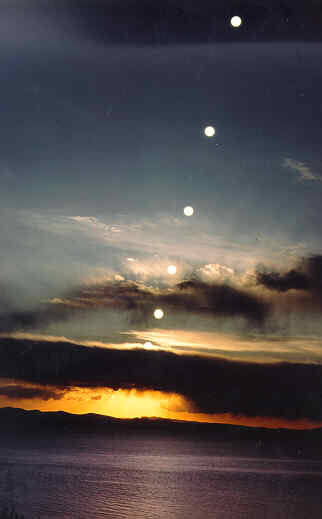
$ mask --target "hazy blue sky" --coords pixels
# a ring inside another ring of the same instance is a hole
[[[1,196],[3,259],[8,266],[3,279],[15,281],[17,274],[9,275],[14,263],[24,281],[35,268],[39,282],[50,283],[51,276],[75,276],[75,261],[81,271],[98,267],[120,270],[120,262],[127,249],[146,258],[147,254],[160,253],[199,263],[222,263],[234,268],[273,256],[277,264],[285,259],[284,255],[300,248],[302,254],[320,251],[320,208],[322,164],[320,156],[321,120],[320,92],[322,80],[320,43],[225,43],[148,47],[100,45],[74,33],[61,35],[62,28],[47,16],[46,27],[31,13],[23,19],[14,18],[19,30],[18,37],[2,33],[1,70]],[[119,226],[120,233],[106,232],[93,224],[91,231],[86,220],[72,223],[72,216],[93,217],[110,227]],[[182,209],[189,202],[196,210],[193,220],[184,219]],[[216,136],[209,140],[202,133],[207,123],[216,126]],[[132,231],[136,223],[142,230]],[[150,226],[155,245],[146,226]],[[173,222],[181,228],[176,233]],[[39,33],[33,35],[33,24]]]

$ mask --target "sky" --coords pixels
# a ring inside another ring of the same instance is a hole
[[[147,416],[280,427],[313,427],[322,425],[322,270],[321,215],[322,175],[321,140],[322,42],[314,37],[320,2],[306,12],[287,6],[265,10],[263,1],[234,13],[230,4],[213,14],[206,27],[204,11],[192,12],[192,4],[181,2],[186,26],[174,17],[175,1],[166,13],[144,11],[133,14],[130,1],[119,14],[110,2],[105,9],[47,8],[36,2],[34,8],[1,8],[0,27],[1,84],[0,227],[0,406],[82,413],[92,412],[121,417]],[[230,25],[230,14],[240,14],[243,23],[237,29]],[[207,125],[215,128],[214,137],[204,135]],[[155,319],[154,310],[163,309],[163,319]],[[194,208],[192,216],[184,215],[186,205]],[[177,267],[175,275],[167,272],[170,265]]]

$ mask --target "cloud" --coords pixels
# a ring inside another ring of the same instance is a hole
[[[322,308],[322,254],[301,259],[293,268],[283,272],[272,271],[262,267],[247,277],[237,276],[232,269],[219,264],[209,264],[192,273],[192,278],[170,286],[160,284],[159,289],[145,282],[131,281],[124,276],[118,275],[99,280],[94,278],[81,285],[56,296],[29,310],[11,311],[7,292],[0,302],[0,333],[27,332],[45,329],[59,322],[68,322],[68,326],[77,321],[82,322],[86,319],[91,319],[107,314],[124,320],[123,324],[133,329],[136,326],[154,327],[156,323],[153,314],[155,308],[162,307],[166,316],[158,325],[179,328],[181,319],[193,316],[206,319],[209,327],[216,320],[217,325],[226,326],[226,331],[239,329],[244,332],[251,327],[270,334],[275,330],[294,325],[289,321],[290,312],[298,312],[315,310],[320,312]],[[313,313],[306,315],[307,323],[312,325]],[[206,276],[212,278],[207,281],[201,279],[201,272]],[[57,330],[53,329],[46,333],[57,335]],[[59,336],[68,333],[64,330],[58,331]],[[295,334],[295,328],[288,333]]]
[[[269,306],[263,301],[256,296],[245,291],[225,284],[210,284],[199,281],[192,280],[182,282],[177,285],[182,294],[182,300],[179,295],[174,297],[174,301],[178,300],[183,305],[192,311],[209,313],[218,316],[243,317],[253,322],[263,323],[269,314]]]
[[[224,333],[219,331],[211,332],[200,330],[196,331],[184,329],[164,329],[133,330],[127,334],[132,334],[135,339],[142,342],[147,341],[151,342],[153,346],[157,345],[159,349],[181,354],[200,355],[250,362],[284,362],[282,361],[309,363],[322,363],[322,340],[321,336],[308,335],[304,336],[285,335],[275,333],[262,335],[248,334],[239,335],[230,333]]]
[[[284,361],[308,363],[322,363],[322,339],[320,335],[306,334],[305,336],[277,334],[275,329],[273,334],[237,334],[220,331],[220,327],[216,326],[216,332],[211,332],[202,330],[149,328],[143,328],[126,332],[120,332],[109,341],[87,340],[72,340],[63,336],[16,332],[8,334],[0,334],[0,339],[13,339],[26,340],[28,345],[22,356],[32,347],[33,342],[66,343],[82,346],[121,350],[148,350],[172,352],[177,354],[198,355],[250,362],[280,362]],[[153,345],[145,346],[146,341]]]
[[[178,355],[162,351],[124,351],[85,347],[69,343],[7,339],[0,339],[0,376],[16,380],[45,386],[49,385],[64,390],[75,387],[126,389],[150,389],[179,394],[190,400],[195,411],[206,413],[230,413],[234,415],[279,417],[289,419],[308,419],[318,421],[322,419],[322,365],[284,363],[264,364],[227,361],[222,359]]]
[[[199,275],[202,280],[207,282],[211,281],[220,282],[230,282],[235,281],[235,273],[233,269],[224,265],[217,264],[216,262],[212,264],[208,264],[204,265],[198,269],[197,269],[196,273]]]
[[[12,400],[29,399],[39,399],[47,401],[50,399],[58,400],[63,398],[64,394],[64,391],[58,390],[49,389],[38,387],[31,387],[20,385],[7,385],[5,386],[0,386],[0,395]]]
[[[193,267],[189,263],[175,257],[164,255],[155,254],[151,256],[146,256],[143,258],[136,258],[128,257],[123,261],[122,272],[125,277],[134,281],[148,283],[152,285],[161,287],[172,286],[185,276],[193,272]],[[169,265],[175,265],[177,270],[175,275],[169,275],[168,270],[167,271]]]
[[[2,2],[1,7],[0,30],[0,42],[7,51],[24,53],[37,51],[40,44],[47,53],[51,52],[60,53],[73,52],[78,54],[83,47],[88,48],[88,43],[83,41],[74,29],[73,25],[66,15],[66,10],[62,8],[60,14],[53,8],[55,3],[50,0],[28,0],[28,6],[24,0],[15,0],[12,2]]]
[[[303,180],[303,181],[307,180],[316,181],[322,181],[322,176],[313,173],[311,169],[303,163],[292,159],[290,158],[285,158],[283,162],[283,166],[288,167],[295,171],[299,174],[299,180]]]
[[[138,218],[134,220],[132,215],[107,215],[99,218],[95,216],[66,216],[49,213],[31,213],[27,211],[21,211],[17,215],[10,214],[10,225],[14,218],[19,220],[20,233],[15,243],[15,256],[19,251],[24,258],[24,247],[30,248],[30,243],[37,243],[37,248],[33,248],[34,255],[28,269],[35,268],[34,278],[39,279],[39,273],[46,273],[46,284],[49,278],[56,283],[69,286],[84,278],[105,272],[110,278],[117,274],[132,280],[153,283],[157,280],[171,285],[175,281],[167,275],[167,264],[176,264],[180,279],[200,269],[199,276],[204,281],[212,281],[211,275],[217,273],[208,271],[218,266],[234,269],[236,281],[242,271],[250,271],[260,262],[270,261],[289,262],[285,254],[304,252],[303,247],[311,248],[309,244],[303,245],[301,251],[296,249],[297,243],[290,242],[288,237],[270,229],[268,233],[249,232],[245,235],[232,230],[223,220],[216,221],[216,226],[206,217],[201,216],[193,220],[176,217],[161,213],[152,214],[149,218]],[[15,277],[26,268],[25,263],[20,262]],[[8,269],[12,267],[12,261],[8,257]],[[194,247],[191,246],[191,235],[194,235]],[[11,235],[18,236],[14,227]],[[61,253],[58,257],[55,253],[59,248]],[[54,280],[51,276],[53,272],[57,273]],[[202,264],[211,266],[204,269]],[[219,282],[218,276],[212,280]],[[28,293],[35,291],[29,288]],[[117,228],[120,232],[112,231]]]
[[[295,270],[291,270],[283,274],[276,272],[258,272],[257,277],[258,283],[264,285],[267,289],[275,290],[281,292],[285,292],[292,289],[303,290],[308,290],[310,285],[309,284],[309,280],[306,275],[299,272]]]
[[[11,311],[10,307],[2,311],[0,315],[0,332],[7,332],[37,328],[46,326],[53,322],[62,321],[69,319],[75,314],[76,310],[72,305],[68,306],[63,304],[56,304],[44,303],[37,308],[31,310]],[[63,301],[58,299],[54,302]]]
[[[152,320],[153,310],[158,306],[162,306],[166,311],[192,313],[202,315],[226,317],[242,317],[254,324],[260,324],[264,322],[269,310],[268,305],[255,296],[241,290],[226,285],[212,284],[194,280],[181,282],[172,288],[156,289],[144,284],[120,279],[88,285],[73,289],[63,297],[56,297],[34,309],[29,311],[3,311],[0,315],[0,332],[10,332],[45,327],[51,323],[69,319],[82,312],[93,311],[104,308],[128,313],[133,322],[147,323]]]
[[[286,292],[290,290],[299,290],[307,292],[315,299],[322,299],[322,255],[314,255],[307,258],[304,258],[300,260],[295,268],[283,273],[263,270],[257,272],[257,282],[269,289],[281,292]]]
[[[234,267],[240,268],[242,264],[249,266],[251,253],[254,253],[252,238],[248,244],[228,233],[226,227],[219,229],[218,222],[215,234],[211,223],[206,219],[202,220],[199,218],[194,221],[162,213],[155,213],[148,219],[141,218],[134,221],[130,215],[114,215],[103,219],[92,216],[54,216],[50,214],[33,214],[31,218],[24,214],[24,222],[29,221],[29,225],[49,232],[71,234],[79,233],[82,239],[95,240],[103,247],[116,248],[118,252],[124,255],[124,261],[122,267],[131,271],[135,274],[138,268],[140,269],[139,275],[147,276],[154,263],[156,271],[159,267],[155,256],[159,254],[161,258],[179,262],[182,266],[194,264],[200,264],[200,256],[208,264],[214,256],[223,264],[235,258],[231,251],[238,252],[238,258]],[[191,234],[195,235],[195,246],[191,247]],[[130,266],[127,262],[136,261],[137,265]],[[256,244],[256,255],[259,251],[258,242]]]
[[[148,322],[155,307],[160,306],[165,310],[225,317],[242,317],[254,323],[263,323],[269,311],[268,305],[257,297],[245,291],[222,284],[207,283],[196,280],[189,280],[178,283],[174,288],[157,289],[138,283],[129,281],[109,282],[79,289],[72,292],[67,299],[63,301],[66,306],[89,308],[112,308],[132,312],[134,320]]]

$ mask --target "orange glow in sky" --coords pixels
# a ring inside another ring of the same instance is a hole
[[[61,394],[61,398],[57,399],[42,400],[38,398],[30,399],[10,399],[0,395],[0,407],[6,406],[23,408],[27,410],[36,409],[43,411],[62,411],[77,414],[95,413],[120,418],[156,417],[160,418],[213,423],[221,423],[250,426],[278,428],[309,429],[322,426],[322,423],[311,422],[304,420],[294,422],[283,419],[264,417],[253,417],[237,416],[229,414],[211,414],[199,413],[195,411],[191,402],[181,395],[174,393],[167,393],[159,391],[144,391],[133,389],[126,390],[122,389],[116,390],[108,388],[98,388],[94,389],[75,387]]]

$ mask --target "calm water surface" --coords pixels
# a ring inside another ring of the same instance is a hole
[[[322,519],[322,461],[284,458],[263,458],[238,454],[227,446],[206,442],[157,437],[106,438],[93,436],[34,441],[22,444],[2,442],[0,449],[0,504],[14,504],[17,510],[25,513],[26,519],[81,519],[98,518],[129,519],[237,519],[241,518],[304,519]]]

